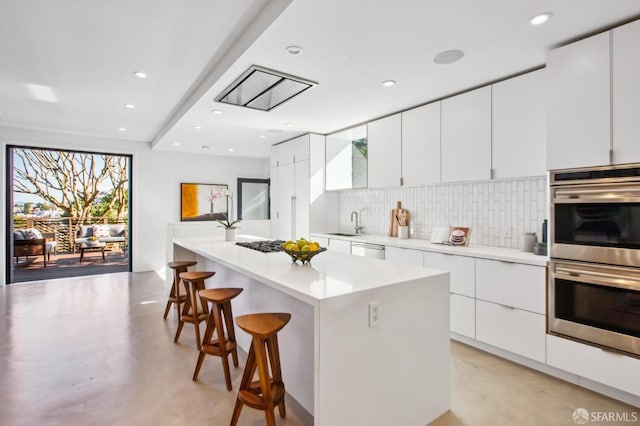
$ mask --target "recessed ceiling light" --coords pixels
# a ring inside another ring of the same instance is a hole
[[[264,135],[260,135],[259,138],[264,139],[267,137]]]
[[[218,110],[212,110],[212,113],[218,115],[222,114],[222,111]]]
[[[141,79],[143,79],[147,78],[147,74],[145,72],[139,71],[134,71],[133,75],[134,74],[137,77]]]
[[[126,128],[122,127],[121,126],[118,130],[121,132],[126,132]]]
[[[202,145],[201,148],[204,149],[208,149],[211,147],[208,145]]]
[[[202,126],[200,125],[194,125],[193,128],[198,130],[202,129]]]
[[[437,64],[449,64],[458,61],[464,57],[464,51],[457,49],[447,50],[439,53],[434,56],[433,62]]]
[[[530,24],[533,25],[540,25],[546,22],[551,18],[552,14],[553,13],[546,12],[545,13],[541,13],[534,16],[529,19]]]
[[[269,129],[268,132],[273,133],[282,133],[283,131],[279,129]]]
[[[229,153],[230,152],[233,152],[235,150],[232,148],[228,148]]]
[[[284,124],[288,127],[291,127],[295,124],[291,123],[286,123]]]
[[[173,146],[180,146],[180,142],[176,142],[178,141],[174,142],[173,141]]]
[[[386,80],[382,82],[382,85],[386,87],[390,87],[396,84],[396,81],[394,80]]]
[[[134,109],[136,108],[135,105],[131,104],[124,104],[124,107],[130,109]]]
[[[302,52],[302,48],[298,46],[292,46],[294,45],[286,47],[286,51],[289,55],[296,56],[301,54]]]

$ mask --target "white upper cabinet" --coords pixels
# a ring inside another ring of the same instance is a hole
[[[494,84],[492,88],[492,158],[493,178],[499,179],[519,177],[538,176],[546,174],[545,142],[546,138],[545,116],[544,77],[545,70],[538,70]]]
[[[462,94],[441,101],[441,170],[442,182],[452,182],[482,180],[490,180],[491,158],[491,87],[487,86]]]
[[[290,164],[290,163],[307,160],[309,159],[309,135],[304,135],[297,138],[272,146],[271,151],[271,167],[278,167],[278,165]]]
[[[395,187],[400,186],[402,145],[401,142],[401,114],[396,114],[391,116],[370,122],[367,126],[368,148],[368,188],[374,188]]]
[[[613,84],[613,143],[612,162],[616,164],[640,162],[640,55],[638,55],[638,42],[640,38],[640,21],[636,21],[612,30],[613,39],[612,62]]]
[[[402,113],[402,182],[404,186],[416,186],[440,183],[440,110],[441,106],[440,102],[436,102],[409,110]]]
[[[547,166],[549,170],[590,166],[606,165],[610,163],[609,156],[611,145],[611,123],[610,32],[605,32],[554,50],[549,53],[547,60],[546,82],[547,140]],[[637,60],[635,51],[632,56]]]

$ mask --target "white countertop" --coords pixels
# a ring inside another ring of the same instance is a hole
[[[236,245],[232,242],[227,242],[222,239],[210,238],[176,238],[173,243],[197,254],[215,261],[309,303],[317,304],[320,300],[410,281],[449,273],[440,270],[410,266],[328,251],[316,255],[309,265],[294,264],[285,252],[263,253]],[[238,239],[247,241],[261,239],[256,237],[239,235]]]
[[[542,256],[527,252],[522,252],[515,249],[486,246],[479,246],[471,245],[467,247],[445,245],[432,243],[428,240],[412,239],[399,239],[394,237],[371,235],[349,236],[342,236],[330,234],[312,232],[311,236],[352,241],[358,241],[389,246],[450,254],[510,262],[526,264],[538,266],[546,266],[549,260],[549,256]]]

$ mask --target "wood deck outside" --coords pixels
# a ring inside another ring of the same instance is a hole
[[[13,258],[13,282],[22,282],[101,274],[117,272],[125,272],[129,271],[128,257],[123,252],[116,250],[112,251],[105,251],[105,261],[103,261],[100,251],[96,251],[86,252],[82,263],[79,262],[80,257],[80,253],[67,253],[55,255],[53,253],[45,268],[42,256],[31,256],[26,261],[24,257],[20,257],[18,265]]]

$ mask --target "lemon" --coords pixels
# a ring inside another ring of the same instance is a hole
[[[296,244],[291,240],[289,240],[287,241],[283,243],[282,242],[282,247],[286,248],[288,246],[291,244]]]
[[[308,244],[301,246],[301,251],[307,251],[305,252],[312,251],[311,246]]]
[[[311,251],[318,251],[319,249],[319,243],[315,242],[314,242],[309,243],[309,244]]]
[[[299,246],[294,243],[292,243],[286,246],[287,251],[288,250],[293,251],[299,251]]]

